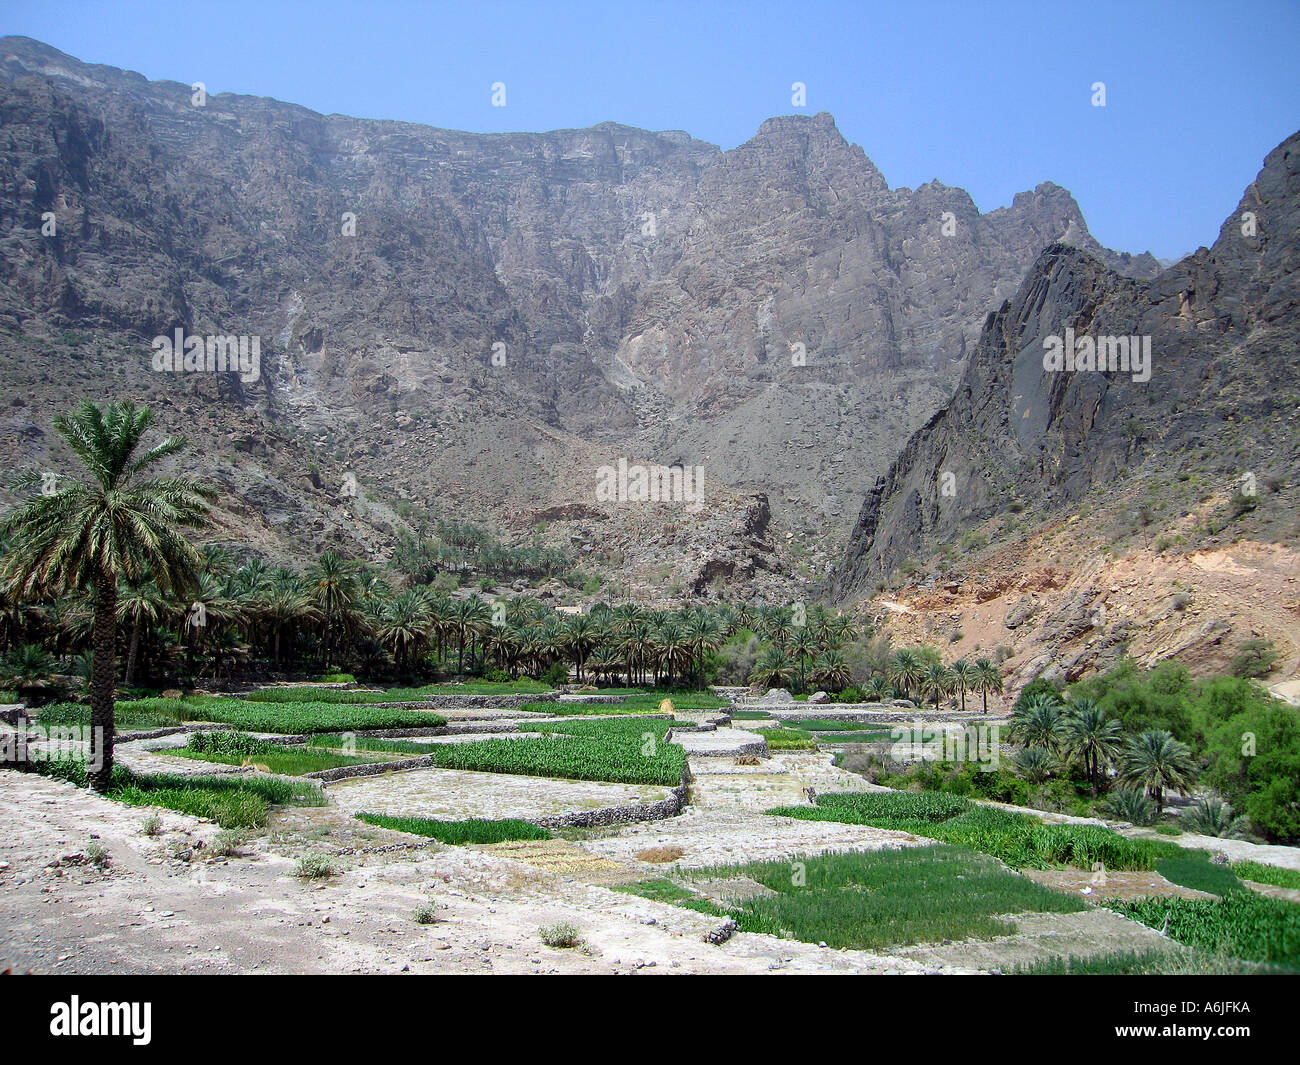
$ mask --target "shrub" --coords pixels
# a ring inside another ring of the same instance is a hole
[[[413,921],[418,924],[425,925],[431,925],[437,923],[440,919],[438,915],[437,908],[433,903],[424,903],[415,910],[412,916]]]
[[[1244,836],[1245,818],[1234,816],[1231,806],[1221,800],[1211,797],[1200,797],[1194,804],[1183,811],[1181,817],[1185,831],[1216,837],[1237,839]]]
[[[542,673],[540,679],[546,684],[553,687],[568,683],[569,675],[567,666],[561,662],[555,662]]]
[[[245,840],[242,834],[230,829],[222,829],[215,837],[211,846],[211,853],[218,857],[232,857],[239,855],[239,849]]]
[[[149,815],[142,823],[142,833],[147,836],[153,837],[159,835],[162,830],[162,823],[161,818],[156,815]]]
[[[295,864],[294,875],[302,879],[320,879],[339,875],[340,870],[336,863],[327,856],[317,853],[309,853],[299,858]]]
[[[1013,758],[1016,770],[1027,780],[1033,783],[1041,783],[1058,770],[1059,764],[1052,752],[1042,747],[1031,747],[1017,751]]]
[[[1138,826],[1150,825],[1156,818],[1155,804],[1141,788],[1132,788],[1122,787],[1116,789],[1109,794],[1103,805],[1107,813],[1115,819],[1128,822]]]
[[[1258,678],[1270,674],[1276,666],[1280,654],[1271,641],[1253,637],[1242,644],[1230,662],[1228,668],[1231,675],[1242,678]]]
[[[582,942],[579,931],[575,925],[565,922],[559,922],[551,925],[541,927],[538,931],[543,943],[550,947],[564,949],[577,948]]]

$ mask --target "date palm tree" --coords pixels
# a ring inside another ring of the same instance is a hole
[[[783,687],[789,680],[793,672],[793,664],[787,655],[778,646],[769,646],[759,657],[751,674],[751,681],[763,687]]]
[[[93,594],[90,767],[89,782],[96,790],[106,791],[112,778],[118,583],[142,584],[150,575],[164,595],[181,595],[191,586],[202,559],[185,531],[204,527],[209,521],[208,501],[215,497],[215,490],[190,477],[148,477],[153,467],[185,446],[184,436],[173,436],[141,451],[142,438],[153,422],[152,410],[127,402],[107,404],[103,409],[86,400],[71,415],[55,417],[54,428],[85,469],[85,480],[71,480],[52,494],[35,496],[6,518],[0,532],[13,538],[0,575],[12,596],[33,597],[69,594],[88,588]]]
[[[321,621],[323,616],[315,604],[307,587],[293,573],[285,575],[279,574],[260,595],[258,601],[258,611],[271,627],[273,660],[276,669],[280,667],[282,638],[286,627],[295,623],[315,623]]]
[[[336,553],[327,552],[320,557],[309,573],[312,600],[322,619],[324,634],[322,653],[322,667],[326,672],[330,668],[335,647],[342,636],[356,621],[356,605],[360,596],[353,565]]]
[[[1064,708],[1056,696],[1043,694],[1032,698],[1014,712],[1009,732],[1012,738],[1020,742],[1026,747],[1040,747],[1054,753],[1059,751],[1065,738],[1065,717]]]
[[[920,682],[920,690],[923,696],[933,697],[935,709],[938,712],[940,699],[951,692],[953,688],[953,681],[951,671],[941,663],[930,663],[926,669]]]
[[[123,681],[125,687],[131,686],[138,661],[140,638],[145,628],[156,624],[168,609],[168,601],[151,578],[134,586],[123,584],[119,591],[117,611],[118,621],[131,624],[131,633]]]
[[[417,652],[425,637],[429,622],[429,612],[427,600],[418,590],[408,590],[381,602],[374,627],[374,637],[387,649],[392,652],[398,669],[403,675],[407,674],[411,654]]]
[[[988,710],[988,696],[989,692],[1000,693],[1003,689],[1003,684],[1001,671],[997,665],[988,658],[981,658],[975,661],[976,679],[976,688],[981,694],[983,702],[983,711],[987,716]]]
[[[839,691],[846,687],[851,679],[851,671],[847,661],[840,651],[833,649],[828,649],[813,662],[812,673],[815,682],[833,691]]]
[[[950,668],[950,672],[954,690],[960,694],[961,710],[966,711],[965,700],[967,692],[975,689],[978,683],[978,671],[976,667],[966,660],[962,659],[954,662]]]
[[[1166,793],[1171,790],[1187,792],[1194,782],[1195,770],[1189,747],[1174,738],[1170,732],[1158,729],[1148,729],[1129,741],[1121,777],[1124,781],[1144,787],[1156,804],[1158,814],[1162,813]]]
[[[1101,775],[1119,753],[1121,747],[1122,729],[1120,721],[1111,717],[1092,699],[1076,699],[1070,704],[1064,721],[1062,749],[1068,755],[1079,760],[1091,785],[1093,798],[1098,797]]]
[[[917,653],[906,648],[896,651],[886,668],[886,674],[891,683],[910,698],[925,674],[925,667]]]
[[[685,635],[692,653],[694,678],[697,684],[703,685],[706,657],[722,645],[724,628],[714,616],[706,612],[699,612],[685,622]]]

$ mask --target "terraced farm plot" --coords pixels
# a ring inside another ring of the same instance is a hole
[[[318,702],[259,703],[233,698],[206,696],[195,696],[177,700],[153,699],[118,703],[118,708],[129,716],[138,708],[153,714],[165,709],[176,718],[173,722],[207,722],[228,724],[241,731],[291,735],[308,733],[373,730],[399,728],[432,728],[444,726],[447,719],[431,711],[380,707],[361,704],[334,704]],[[89,723],[89,707],[85,711],[85,723]]]
[[[436,764],[444,768],[579,780],[607,781],[618,783],[678,786],[686,767],[686,753],[678,746],[661,741],[671,722],[660,719],[646,719],[625,724],[597,720],[584,729],[585,722],[556,723],[563,726],[546,730],[546,736],[505,739],[486,739],[475,742],[432,745],[429,751]]]
[[[535,777],[433,768],[336,781],[327,786],[330,797],[344,812],[381,814],[393,817],[413,817],[447,821],[515,818],[528,821],[657,801],[671,796],[671,789],[660,786],[572,780],[540,780]]]
[[[1169,842],[1125,837],[1101,826],[1048,824],[1030,815],[977,804],[964,798],[940,792],[884,792],[819,794],[814,805],[778,807],[768,813],[807,820],[828,820],[870,825],[909,832],[942,842],[968,847],[1002,860],[1014,868],[1045,868],[1067,865],[1090,870],[1096,862],[1115,870],[1151,870],[1160,858],[1186,859],[1196,854]]]
[[[363,822],[392,830],[431,838],[440,842],[457,845],[488,844],[522,840],[548,840],[553,837],[549,830],[520,819],[442,821],[433,819],[409,817],[395,817],[378,814],[362,813],[354,815]]]
[[[1015,932],[1014,915],[1024,913],[1073,913],[1086,909],[1083,903],[1009,872],[993,859],[959,848],[938,845],[863,853],[826,855],[793,861],[767,862],[693,870],[678,882],[683,886],[705,888],[699,893],[719,915],[732,916],[741,931],[763,933],[839,948],[876,949],[936,941],[1004,936]],[[627,888],[664,899],[661,877],[644,888]],[[728,890],[728,884],[754,884],[745,891]]]

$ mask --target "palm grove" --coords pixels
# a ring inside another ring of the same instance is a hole
[[[443,522],[440,545],[407,538],[389,570],[326,553],[303,572],[195,543],[216,493],[191,477],[159,475],[158,465],[183,449],[181,436],[145,446],[152,413],[130,403],[84,404],[53,424],[82,467],[81,479],[66,478],[53,493],[34,493],[0,524],[0,682],[33,703],[54,697],[67,664],[90,680],[92,785],[107,788],[112,768],[114,692],[290,671],[329,675],[332,669],[350,669],[370,680],[428,678],[442,673],[673,688],[717,682],[827,690],[843,701],[951,702],[964,711],[970,695],[987,714],[989,695],[1002,689],[1001,669],[989,658],[945,664],[934,647],[895,649],[820,605],[692,604],[671,611],[599,602],[584,614],[562,614],[538,599],[520,596],[492,601],[457,590],[460,572],[471,567],[548,575],[564,564],[560,553],[537,547],[504,549],[470,526]],[[1240,714],[1266,715],[1251,727],[1267,735],[1296,728],[1234,679],[1184,684],[1157,715],[1105,675],[1090,682],[1069,703],[1041,681],[1022,692],[1012,721],[1017,777],[1036,784],[1078,777],[1095,801],[1103,790],[1113,814],[1140,823],[1160,814],[1170,793],[1190,790],[1201,764],[1222,793],[1254,807],[1252,821],[1276,837],[1300,834],[1300,795],[1289,767],[1213,755],[1211,729],[1215,716],[1232,717],[1220,742],[1229,754]],[[1184,706],[1211,723],[1198,726],[1178,716]],[[1300,748],[1281,737],[1269,753]],[[31,492],[39,479],[32,475],[14,487]],[[1174,732],[1194,738],[1194,751]]]

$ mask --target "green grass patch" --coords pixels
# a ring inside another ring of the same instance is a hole
[[[115,732],[173,727],[182,724],[184,708],[179,700],[154,697],[116,703],[115,711]],[[35,722],[42,727],[90,727],[91,707],[76,703],[58,703],[40,709]]]
[[[224,730],[191,734],[187,747],[167,752],[185,757],[222,764],[237,765],[252,764],[270,772],[296,776],[351,765],[371,763],[385,759],[372,756],[359,756],[315,746],[278,744],[241,733]]]
[[[617,739],[622,742],[636,741],[643,742],[647,733],[660,741],[675,724],[672,719],[657,717],[640,717],[626,716],[612,719],[580,720],[551,722],[547,721],[525,721],[520,723],[520,731],[554,734],[559,733],[568,735]]]
[[[1209,955],[1186,949],[1175,950],[1121,951],[1085,957],[1072,956],[1050,958],[1013,970],[1013,975],[1236,975],[1260,972],[1256,966],[1233,959]]]
[[[364,704],[391,701],[406,701],[391,698],[386,691],[360,691],[303,686],[299,687],[280,687],[250,691],[244,697],[245,701],[253,703],[298,704],[310,703],[315,704],[342,705]]]
[[[181,700],[165,700],[180,706],[179,714],[186,720],[229,724],[242,731],[281,734],[297,734],[402,728],[435,728],[445,725],[446,719],[437,714],[422,710],[315,702],[299,703],[260,703],[221,697],[192,696]],[[119,703],[118,707],[131,708],[132,703]]]
[[[548,829],[520,819],[443,821],[414,817],[393,817],[379,814],[357,813],[357,819],[372,825],[430,838],[452,845],[485,844],[522,840],[538,840],[554,838]]]
[[[426,754],[432,745],[426,742],[393,738],[358,736],[348,733],[313,734],[308,744],[308,748],[346,749],[387,753],[407,754],[416,756]]]
[[[856,731],[862,728],[862,722],[827,720],[829,719],[801,719],[799,720],[783,720],[782,725],[788,727],[795,727],[806,731],[821,732]],[[887,736],[889,733],[887,729],[883,734]]]
[[[1300,890],[1300,871],[1282,868],[1251,861],[1240,861],[1232,864],[1231,869],[1240,878],[1258,883],[1291,889]]]
[[[552,735],[514,739],[494,739],[431,745],[428,752],[438,767],[477,771],[621,783],[678,786],[687,763],[683,748],[661,740],[671,721],[641,721],[631,722],[568,722],[548,730]],[[610,728],[610,724],[625,725],[621,728]],[[596,726],[585,730],[574,726]]]
[[[964,938],[988,938],[1013,933],[1015,924],[1004,916],[1027,912],[1078,912],[1086,908],[1081,901],[1006,870],[989,857],[956,847],[930,846],[871,852],[823,855],[794,862],[776,861],[694,870],[688,874],[691,879],[746,877],[773,891],[725,906],[742,931],[765,933],[838,948],[871,949]]]
[[[889,732],[853,732],[837,731],[830,733],[815,736],[819,743],[826,744],[870,743],[893,742]]]
[[[732,720],[764,720],[771,719],[772,715],[766,711],[742,710],[736,710],[731,713]]]
[[[265,824],[271,804],[263,797],[253,792],[244,790],[220,790],[201,786],[197,783],[184,787],[158,788],[143,788],[133,784],[113,791],[108,797],[131,805],[144,806],[160,806],[193,816],[213,819],[224,828],[240,828],[259,827]]]
[[[648,711],[657,712],[658,704],[648,707],[638,704],[565,702],[555,701],[539,701],[523,704],[519,709],[525,712],[561,716],[608,716],[643,715]]]
[[[1096,825],[1050,825],[1033,816],[976,804],[959,796],[938,792],[877,792],[873,793],[833,793],[817,796],[815,807],[781,807],[767,813],[804,819],[860,824],[907,832],[992,855],[1015,868],[1072,867],[1090,869],[1096,861],[1113,870],[1152,870],[1159,859],[1185,857],[1193,853],[1163,841],[1128,838]]]
[[[1202,857],[1176,857],[1159,859],[1154,870],[1172,883],[1188,888],[1221,896],[1233,890],[1243,890],[1244,886],[1230,868],[1214,864]]]
[[[780,727],[781,728],[765,729],[761,732],[770,751],[793,750],[816,750],[817,744],[815,737],[810,733],[802,730]]]
[[[523,678],[519,680],[498,682],[488,681],[477,681],[460,684],[450,683],[439,683],[413,687],[388,689],[385,698],[390,701],[408,701],[432,696],[453,695],[543,694],[553,691],[553,686],[538,680]]]
[[[271,805],[321,806],[325,804],[324,792],[311,785],[269,778],[251,779],[247,777],[189,776],[174,774],[125,775],[125,780],[108,791],[109,798],[135,806],[160,806],[193,816],[214,819],[222,828],[249,828],[264,826]]]
[[[697,893],[666,878],[655,878],[631,884],[612,885],[614,890],[637,895],[649,899],[678,906],[721,917],[729,916],[727,911]]]
[[[1300,968],[1300,904],[1265,897],[1243,889],[1214,899],[1195,899],[1160,897],[1106,901],[1108,907],[1147,926],[1164,930],[1170,938],[1199,950],[1290,969]]]

